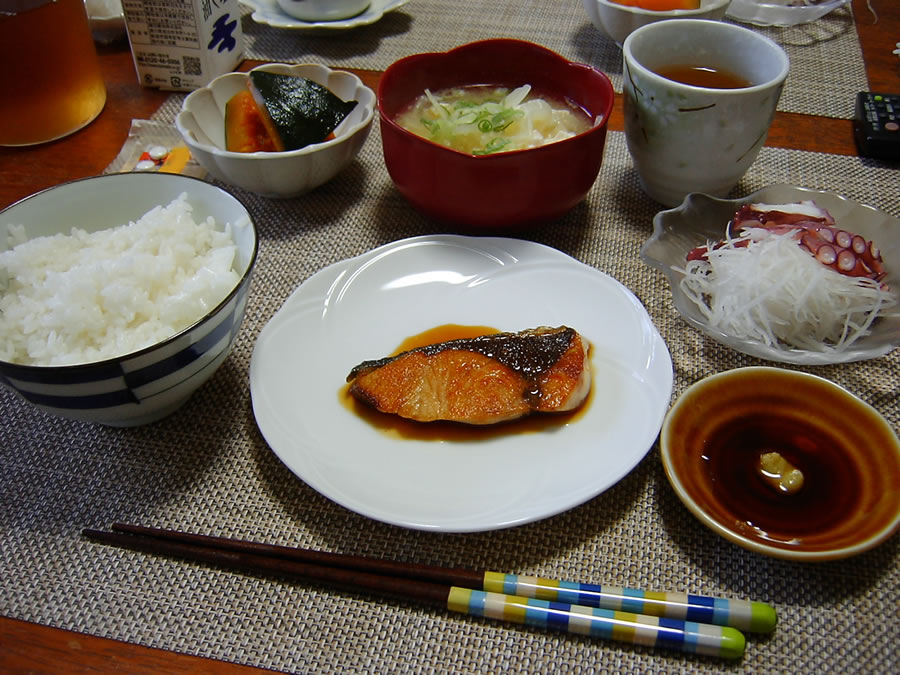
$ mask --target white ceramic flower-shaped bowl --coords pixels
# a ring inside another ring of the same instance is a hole
[[[640,255],[645,263],[663,272],[671,283],[674,305],[686,322],[717,341],[745,354],[772,361],[802,365],[821,365],[870,359],[885,355],[900,344],[900,312],[895,308],[878,319],[873,325],[870,334],[855,341],[844,351],[815,351],[796,349],[749,340],[726,334],[710,326],[697,305],[685,294],[680,285],[687,254],[692,248],[722,239],[727,224],[740,206],[745,203],[780,204],[811,200],[831,213],[837,223],[875,243],[880,249],[887,275],[885,282],[897,293],[900,289],[900,220],[884,212],[848,199],[834,193],[780,184],[775,184],[736,200],[719,199],[698,193],[689,194],[679,207],[659,212],[654,218],[654,232],[642,247]]]
[[[352,73],[334,70],[318,64],[266,64],[254,69],[288,75],[305,77],[324,86],[345,101],[355,100],[359,103],[335,130],[333,139],[291,151],[242,153],[225,150],[225,106],[229,99],[247,86],[248,74],[235,72],[226,74],[215,79],[206,87],[196,90],[187,96],[176,119],[176,126],[194,157],[212,176],[226,183],[266,197],[281,198],[297,197],[314,189],[332,179],[355,159],[368,136],[374,115],[375,93]]]
[[[725,16],[730,0],[701,0],[699,9],[681,9],[665,11],[652,10],[619,4],[610,0],[583,0],[584,7],[594,26],[614,40],[620,47],[631,32],[644,25],[657,21],[676,18],[686,18],[720,20]]]

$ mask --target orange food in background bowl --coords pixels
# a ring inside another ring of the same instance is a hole
[[[698,9],[700,6],[700,0],[611,0],[618,4],[656,11],[668,11],[682,9]]]
[[[621,46],[632,31],[649,23],[671,19],[691,18],[696,19],[719,20],[724,18],[732,0],[582,0],[584,8],[593,25],[600,31]]]

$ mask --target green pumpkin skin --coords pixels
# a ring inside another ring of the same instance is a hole
[[[262,71],[252,71],[250,75],[251,89],[260,108],[265,111],[282,141],[286,151],[299,149],[312,144],[323,142],[356,106],[358,101],[344,101],[325,87],[306,78]]]

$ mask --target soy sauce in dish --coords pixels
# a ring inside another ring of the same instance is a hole
[[[705,443],[702,458],[712,489],[724,512],[718,516],[733,518],[746,534],[789,546],[804,543],[804,539],[837,527],[857,510],[862,481],[852,459],[853,452],[842,447],[840,439],[798,418],[768,414],[739,418],[710,436]],[[785,494],[774,489],[760,474],[757,464],[761,453],[776,451],[804,474],[803,487],[794,494]]]

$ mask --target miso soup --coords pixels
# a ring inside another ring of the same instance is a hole
[[[476,85],[431,91],[427,89],[405,110],[398,115],[395,121],[404,128],[427,139],[461,152],[476,155],[483,155],[530,148],[570,138],[591,128],[592,121],[584,110],[567,101],[556,100],[533,92],[529,84],[513,89],[484,85]]]

